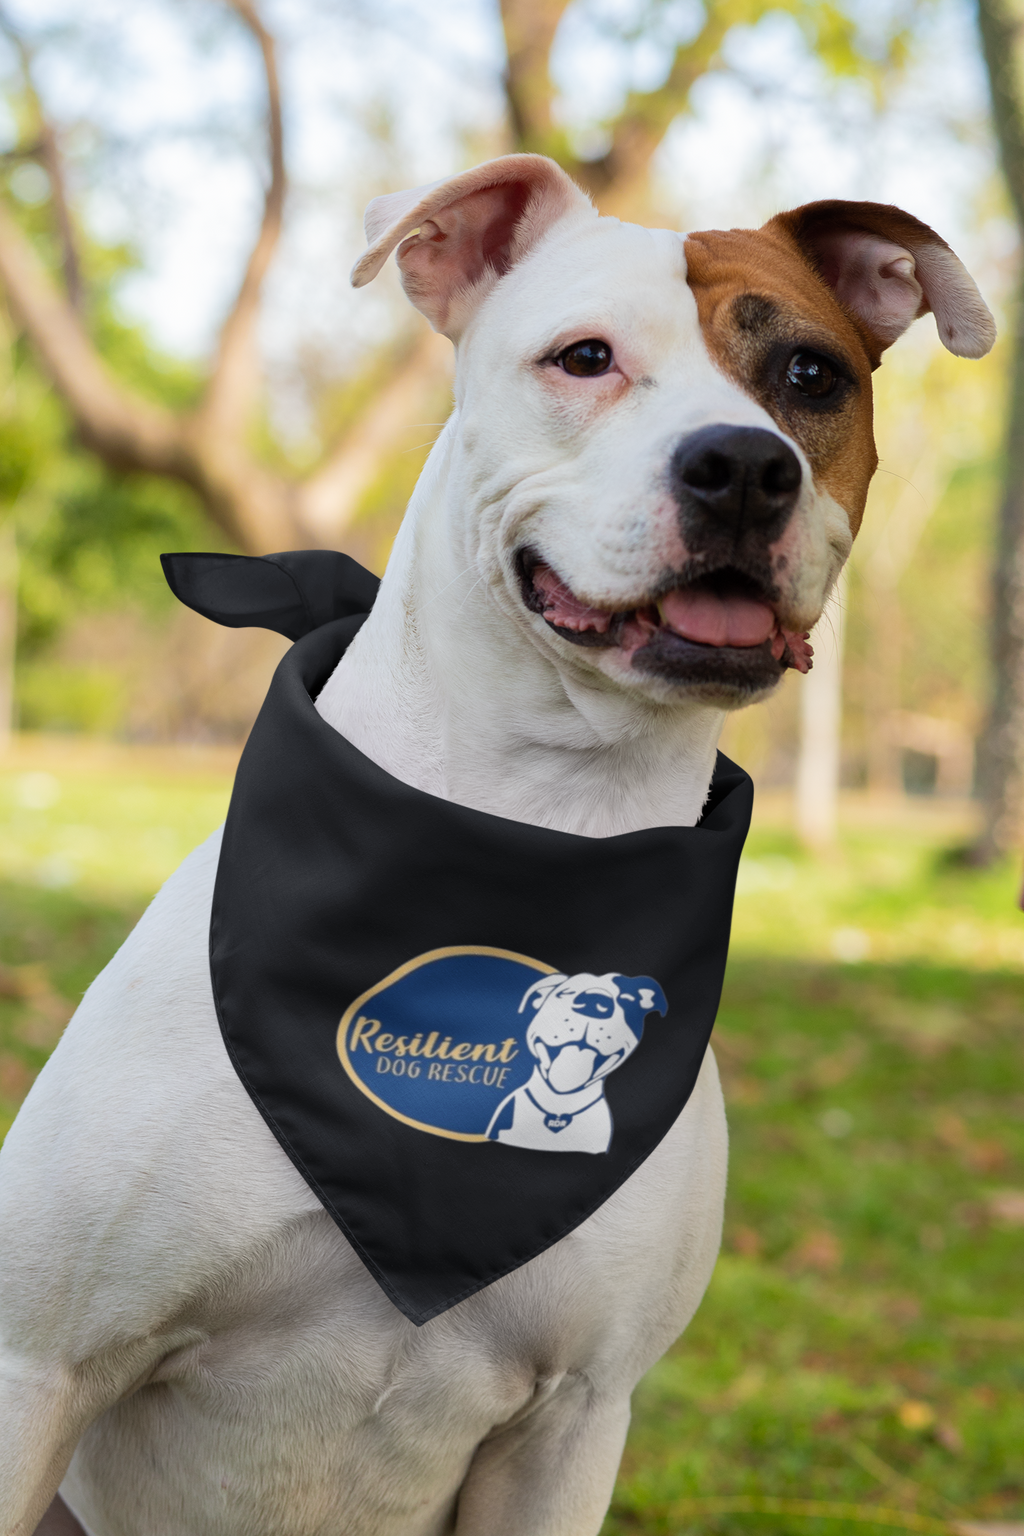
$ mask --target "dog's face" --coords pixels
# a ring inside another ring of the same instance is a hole
[[[534,1013],[526,1034],[527,1047],[536,1058],[542,1077],[556,1093],[573,1093],[603,1078],[620,1066],[639,1044],[647,1014],[653,1011],[665,1012],[666,1004],[660,985],[651,978],[581,973],[571,976],[551,975],[534,984],[524,996],[519,1012]]]
[[[382,231],[355,272],[365,281],[399,240],[404,285],[415,303],[458,344],[457,417],[448,481],[465,515],[460,552],[512,623],[524,627],[559,665],[602,675],[619,687],[665,702],[695,696],[729,708],[765,694],[789,666],[808,670],[807,637],[852,546],[876,460],[872,431],[871,374],[884,348],[920,313],[933,308],[946,344],[965,355],[981,355],[992,343],[991,318],[962,266],[939,238],[907,214],[866,204],[819,204],[773,219],[764,229],[680,235],[602,219],[551,161],[513,155],[435,188],[378,200],[368,215],[368,232]]]
[[[604,220],[555,230],[498,285],[476,314],[464,338],[459,400],[482,564],[501,581],[512,603],[534,614],[538,635],[551,649],[583,651],[583,661],[628,689],[695,691],[732,704],[775,684],[815,620],[848,551],[874,465],[869,361],[853,326],[805,264],[792,257],[765,273],[735,271],[728,235],[690,239]]]

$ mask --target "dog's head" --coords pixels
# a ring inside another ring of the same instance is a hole
[[[586,197],[552,160],[515,154],[429,187],[377,198],[366,212],[369,247],[352,274],[357,285],[370,281],[394,247],[411,301],[457,345],[456,412],[447,446],[449,485],[465,512],[463,554],[500,607],[563,667],[582,668],[656,700],[696,697],[731,708],[764,694],[790,666],[808,670],[807,633],[817,621],[859,526],[876,458],[872,429],[871,374],[883,352],[918,316],[933,311],[944,345],[962,357],[980,357],[994,342],[993,321],[967,271],[940,237],[906,212],[871,203],[819,202],[776,216],[760,230],[710,231],[683,236],[599,217]]]
[[[562,974],[549,975],[534,983],[523,996],[519,1011],[534,1014],[527,1030],[527,1046],[538,1062],[542,1077],[558,1093],[572,1093],[606,1076],[622,1064],[640,1042],[647,1014],[655,1010],[664,1015],[667,1005],[661,986],[650,977],[628,977],[616,974],[597,975],[579,973],[570,977]]]

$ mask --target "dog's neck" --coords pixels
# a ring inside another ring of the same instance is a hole
[[[553,663],[485,588],[447,466],[454,421],[436,446],[397,539],[372,612],[317,699],[318,712],[356,747],[393,776],[425,792],[510,819],[590,836],[606,836],[658,825],[693,825],[706,799],[724,713],[705,704],[655,705],[578,669]]]

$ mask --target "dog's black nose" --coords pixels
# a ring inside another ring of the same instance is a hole
[[[713,424],[690,435],[680,443],[672,457],[670,474],[673,492],[684,513],[702,513],[737,536],[748,530],[770,531],[767,525],[776,523],[780,533],[796,502],[802,479],[801,467],[795,453],[778,435],[763,429]]]

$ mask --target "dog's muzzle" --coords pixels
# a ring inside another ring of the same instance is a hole
[[[809,671],[811,652],[804,635],[785,629],[778,610],[780,595],[773,581],[772,545],[783,535],[800,495],[803,471],[796,455],[780,436],[765,429],[717,424],[688,435],[674,449],[667,471],[667,482],[679,511],[687,557],[684,569],[631,609],[611,610],[592,605],[578,595],[534,550],[522,550],[517,559],[524,603],[573,644],[620,649],[638,670],[698,690],[723,702],[741,703],[773,686],[787,666]]]
[[[781,536],[797,503],[802,481],[801,466],[794,451],[774,432],[757,428],[713,424],[685,437],[673,453],[669,468],[669,483],[680,510],[685,544],[692,555],[707,555],[716,561],[726,557],[746,566],[750,557],[767,559],[767,546]]]

